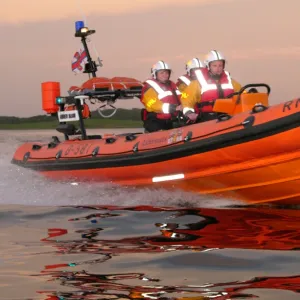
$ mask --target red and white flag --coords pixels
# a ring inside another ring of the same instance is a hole
[[[72,71],[78,74],[78,73],[82,73],[84,70],[85,65],[88,61],[86,51],[82,49],[81,49],[75,53],[72,62]]]

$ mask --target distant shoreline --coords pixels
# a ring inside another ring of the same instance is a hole
[[[97,111],[91,112],[92,115],[90,119],[85,119],[84,122],[87,129],[91,129],[93,128],[97,129],[102,128],[139,128],[144,127],[141,120],[140,109],[133,109],[129,110],[123,109],[118,109],[115,115],[111,118],[99,118],[99,115]],[[12,117],[4,116],[0,116],[0,130],[23,130],[32,129],[36,130],[51,129],[56,129],[59,123],[57,117],[46,115],[32,116],[34,117],[24,118]],[[74,121],[74,125],[78,128],[80,123]],[[107,115],[114,111],[111,110],[107,110]]]
[[[143,127],[142,122],[140,121],[124,120],[102,119],[89,119],[85,121],[85,125],[87,129],[113,128],[139,128]],[[47,122],[44,121],[40,122],[28,122],[12,124],[0,124],[0,130],[27,130],[31,129],[38,130],[51,129],[55,130],[59,124],[58,121],[53,121]],[[73,124],[78,128],[80,124]]]

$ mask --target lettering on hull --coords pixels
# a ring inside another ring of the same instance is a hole
[[[77,144],[71,145],[64,151],[63,155],[66,156],[84,156],[89,154],[92,144],[88,143],[84,143],[86,144]]]
[[[296,99],[294,100],[288,101],[283,104],[283,112],[289,111],[293,109],[298,109],[296,108],[300,107],[300,99]]]

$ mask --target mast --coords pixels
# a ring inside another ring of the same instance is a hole
[[[88,62],[85,66],[84,71],[84,73],[92,74],[93,77],[96,77],[97,67],[96,63],[92,59],[88,48],[86,39],[87,37],[88,36],[95,33],[97,31],[93,30],[90,30],[87,26],[86,28],[83,21],[76,21],[75,24],[76,31],[75,33],[75,37],[80,37],[85,51],[87,56]]]

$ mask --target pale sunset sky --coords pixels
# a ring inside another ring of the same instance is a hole
[[[1,0],[0,23],[1,52],[0,59],[1,71],[1,115],[20,116],[26,117],[45,113],[41,110],[41,83],[45,81],[60,81],[62,95],[67,95],[68,88],[73,85],[79,85],[89,78],[86,74],[75,75],[71,70],[71,61],[74,54],[81,46],[80,39],[74,37],[76,20],[87,20],[88,27],[97,31],[90,37],[100,56],[104,65],[96,74],[100,77],[126,76],[144,80],[149,77],[151,66],[158,60],[162,59],[169,63],[173,70],[172,78],[175,82],[177,77],[185,72],[185,62],[194,57],[202,59],[209,50],[214,49],[221,51],[226,57],[228,62],[226,68],[241,84],[265,82],[271,86],[270,103],[274,104],[300,97],[300,0],[151,0],[138,0],[130,2],[125,0]],[[140,106],[138,99],[131,101],[118,101],[118,107]],[[95,52],[92,46],[91,55],[96,58]]]

